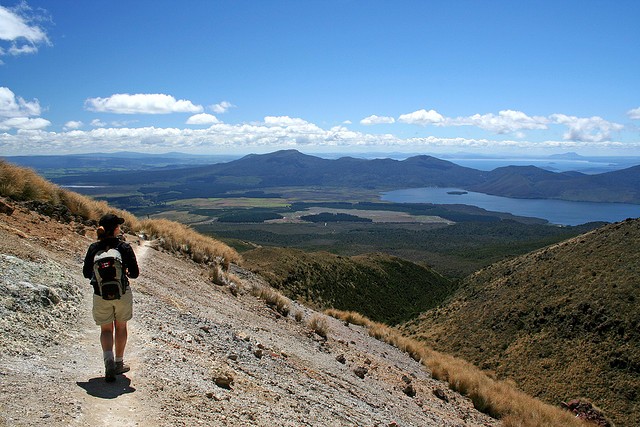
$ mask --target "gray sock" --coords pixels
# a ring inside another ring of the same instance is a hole
[[[114,359],[114,355],[113,351],[103,351],[103,356],[105,364],[109,361],[113,361]]]

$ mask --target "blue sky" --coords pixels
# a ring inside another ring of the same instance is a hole
[[[240,154],[294,148],[307,153],[403,152],[410,153],[549,154],[571,152],[587,155],[640,155],[640,1],[385,1],[323,0],[271,1],[265,0],[193,1],[14,1],[0,0],[0,155],[73,153],[107,151],[222,153]]]

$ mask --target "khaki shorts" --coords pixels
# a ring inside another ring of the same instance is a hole
[[[99,325],[110,323],[115,320],[120,321],[127,321],[131,319],[133,315],[133,296],[130,288],[127,288],[126,292],[120,299],[112,300],[105,300],[99,295],[93,295],[93,307],[92,312],[95,323]]]

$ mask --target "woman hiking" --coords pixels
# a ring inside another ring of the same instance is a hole
[[[116,381],[116,376],[129,371],[130,367],[124,363],[123,358],[128,336],[127,329],[127,321],[132,318],[133,298],[128,278],[137,278],[139,274],[139,269],[134,251],[130,245],[124,241],[121,235],[120,226],[125,220],[113,214],[106,214],[100,218],[97,230],[97,242],[92,243],[88,249],[84,260],[83,271],[84,277],[90,279],[94,289],[92,314],[95,322],[101,329],[100,340],[102,348],[105,367],[105,381],[110,382]]]

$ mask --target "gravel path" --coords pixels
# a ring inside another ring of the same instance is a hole
[[[104,382],[98,328],[91,319],[91,290],[81,273],[82,257],[91,240],[77,232],[88,232],[78,225],[64,225],[19,208],[10,216],[0,213],[0,426],[65,425],[180,426],[204,425],[259,426],[498,426],[500,422],[476,411],[469,400],[447,389],[444,383],[434,380],[423,366],[395,348],[369,337],[363,329],[328,317],[328,339],[323,339],[311,331],[305,323],[316,313],[293,302],[290,316],[283,317],[249,292],[252,286],[261,285],[261,279],[234,265],[239,292],[235,296],[229,287],[211,284],[207,269],[129,236],[141,266],[141,277],[131,282],[134,293],[134,318],[129,324],[129,341],[125,357],[132,369],[112,384]],[[436,390],[444,391],[446,401],[435,394]],[[416,396],[405,393],[409,383]],[[294,313],[302,314],[302,321],[295,321]]]

